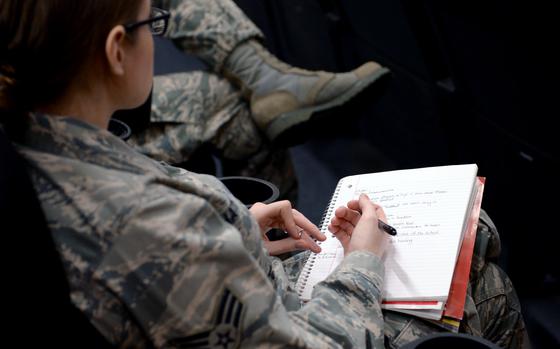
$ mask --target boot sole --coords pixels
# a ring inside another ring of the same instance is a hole
[[[267,137],[273,142],[286,130],[299,124],[309,121],[315,113],[339,106],[345,103],[357,95],[383,75],[389,73],[389,69],[382,67],[369,76],[359,81],[345,92],[336,98],[323,104],[300,109],[279,115],[269,126],[266,131]]]

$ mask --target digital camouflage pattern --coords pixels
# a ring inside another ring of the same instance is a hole
[[[233,160],[242,160],[258,153],[264,147],[262,137],[251,118],[249,109],[237,90],[226,80],[206,71],[191,71],[158,76],[154,77],[152,97],[152,110],[150,120],[152,124],[145,132],[133,136],[128,142],[143,153],[159,160],[174,164],[178,164],[188,160],[193,153],[202,146],[209,143],[220,152],[220,156]]]
[[[316,287],[311,302],[301,305],[292,287],[307,253],[303,253],[283,262],[267,254],[263,246],[258,226],[244,205],[230,195],[218,179],[161,164],[140,154],[109,132],[75,119],[32,114],[28,133],[17,149],[28,161],[32,179],[69,279],[72,301],[110,341],[124,348],[168,347],[173,348],[263,348],[282,347],[305,348],[370,348],[395,347],[440,329],[419,319],[388,312],[383,315],[379,306],[383,267],[379,258],[369,252],[356,252],[348,255],[334,273]],[[471,333],[480,334],[507,347],[519,347],[524,329],[515,292],[504,274],[491,264],[485,264],[470,285],[466,322],[463,329]]]
[[[252,120],[247,102],[242,98],[239,91],[227,80],[207,71],[192,71],[158,76],[154,77],[150,122],[149,127],[141,132],[134,133],[127,142],[144,154],[157,160],[176,165],[184,164],[202,147],[210,146],[221,161],[224,176],[245,176],[261,178],[271,182],[280,189],[280,198],[290,200],[294,205],[297,201],[297,180],[290,154],[287,149],[272,148]]]
[[[302,307],[278,258],[269,257],[263,247],[258,226],[244,206],[229,194],[217,179],[162,165],[138,153],[107,131],[70,118],[55,118],[34,114],[25,143],[18,148],[31,164],[31,174],[52,232],[68,273],[73,301],[111,341],[125,347],[146,347],[151,340],[157,347],[208,347],[215,348],[292,346],[309,348],[336,347],[341,340],[357,347],[364,347],[367,334],[373,331],[378,337],[371,339],[381,345],[382,321],[378,304],[382,267],[378,258],[368,253],[356,253],[349,257],[337,272],[317,290],[316,299]]]
[[[223,176],[247,176],[265,179],[279,187],[280,198],[290,200],[294,205],[297,201],[297,180],[289,151],[272,146],[256,125],[251,115],[250,107],[238,88],[222,75],[207,71],[192,71],[154,77],[152,108],[149,128],[139,133],[133,134],[129,142],[141,152],[155,159],[177,165],[185,164],[202,146],[211,146],[222,162]],[[239,43],[254,38],[262,38],[261,32],[232,1],[213,1],[201,0],[187,1],[163,0],[153,2],[154,6],[169,10],[171,14],[167,36],[183,51],[196,55],[203,60],[216,72],[220,72],[227,57]]]
[[[262,32],[243,12],[232,0],[154,0],[153,5],[169,11],[171,16],[166,36],[172,40],[180,48],[186,52],[192,53],[203,59],[216,73],[221,71],[227,58],[234,48],[240,43],[253,38],[263,38]]]

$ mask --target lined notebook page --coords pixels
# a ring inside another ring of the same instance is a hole
[[[397,229],[398,233],[397,237],[392,237],[384,258],[385,265],[384,300],[419,300],[432,299],[445,300],[448,294],[454,267],[467,215],[470,205],[477,173],[477,165],[471,164],[434,167],[384,172],[351,176],[341,179],[337,187],[338,194],[334,197],[330,207],[335,208],[346,204],[349,200],[357,198],[361,193],[366,193],[375,202],[380,204],[384,209],[389,223]],[[310,299],[313,286],[327,277],[343,259],[343,250],[337,239],[328,232],[327,227],[334,214],[334,209],[330,209],[320,229],[327,235],[327,240],[321,243],[322,252],[309,259],[298,282],[300,289],[300,297],[305,300]]]

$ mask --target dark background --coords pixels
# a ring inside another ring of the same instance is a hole
[[[476,162],[479,166],[479,174],[487,178],[483,206],[497,224],[502,240],[503,249],[499,264],[511,277],[521,299],[534,348],[557,347],[560,342],[558,235],[557,220],[558,210],[560,147],[555,125],[560,114],[558,102],[558,55],[554,53],[560,31],[551,3],[502,1],[384,0],[235,0],[266,35],[265,45],[284,61],[303,68],[336,71],[350,70],[371,59],[391,69],[392,74],[386,85],[370,92],[366,100],[349,105],[336,116],[315,125],[309,135],[309,141],[292,149],[301,186],[299,208],[317,223],[339,177],[357,173],[435,165]]]

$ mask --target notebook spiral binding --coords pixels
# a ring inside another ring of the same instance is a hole
[[[299,297],[301,297],[305,288],[312,269],[314,265],[316,260],[317,254],[311,254],[304,266],[296,284],[296,290]],[[340,189],[342,185],[342,181],[340,181],[337,186],[320,220],[319,225],[321,231],[326,235],[328,223],[326,220],[328,216],[329,218],[333,212],[335,208],[334,206],[337,201]],[[317,244],[320,246],[322,242],[317,240]]]

